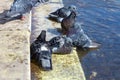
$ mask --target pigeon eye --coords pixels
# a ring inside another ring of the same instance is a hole
[[[69,10],[71,7],[68,7]]]
[[[77,10],[75,9],[77,8],[73,7],[74,10]]]

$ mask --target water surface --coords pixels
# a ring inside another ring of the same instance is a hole
[[[97,42],[101,43],[102,46],[98,49],[90,51],[79,51],[79,55],[87,80],[120,80],[120,1],[118,0],[63,0],[64,4],[67,5],[73,4],[77,6],[79,14],[80,14],[77,19],[77,21],[83,23],[82,25],[84,30],[93,41],[97,41]],[[81,56],[82,54],[82,58]]]

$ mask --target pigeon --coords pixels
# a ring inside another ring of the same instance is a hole
[[[67,7],[63,7],[61,8],[56,10],[56,11],[49,14],[49,19],[53,20],[57,22],[62,22],[63,19],[67,17],[71,14],[71,11],[73,11],[77,13],[77,9],[76,6],[72,5],[71,5]]]
[[[24,15],[25,13],[29,13],[34,6],[38,3],[43,3],[49,0],[42,0],[44,2],[41,2],[41,0],[18,0],[14,0],[13,4],[11,6],[10,11],[9,9],[5,16],[5,19],[7,19],[15,17],[20,15],[22,20],[25,18]]]
[[[42,30],[41,34],[39,35],[35,41],[31,44],[30,49],[31,55],[31,59],[35,60],[39,65],[40,66],[41,66],[43,70],[47,71],[52,70],[52,62],[51,57],[52,59],[51,54],[52,56],[52,51],[49,46],[48,43],[45,38],[46,38],[46,31]]]
[[[59,36],[53,37],[49,42],[49,44],[53,53],[58,53],[62,54],[60,53],[67,54],[71,53],[72,49],[73,44],[72,46],[72,40],[69,38],[65,36],[61,35]]]
[[[72,39],[73,43],[72,43],[74,47],[81,48],[85,48],[83,49],[87,48],[85,49],[96,48],[97,48],[101,45],[97,43],[92,41],[87,35],[87,33],[86,35],[82,28],[80,23],[76,22],[75,22],[74,26],[70,27],[69,32],[67,35],[67,37],[68,37]]]
[[[73,26],[75,22],[76,14],[73,10],[70,15],[62,20],[61,25],[63,34],[67,34],[69,30],[69,28]]]
[[[49,0],[38,0],[38,3],[34,6],[37,6],[42,3],[47,3],[51,1]]]

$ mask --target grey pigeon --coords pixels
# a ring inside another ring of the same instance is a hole
[[[73,26],[75,22],[76,14],[73,10],[70,15],[62,20],[61,25],[63,34],[67,34],[69,30],[69,28]]]
[[[48,44],[46,40],[45,41],[46,35],[46,31],[43,30],[36,40],[31,44],[30,49],[31,55],[31,59],[35,60],[35,62],[36,60],[39,65],[40,66],[44,69],[42,70],[48,70],[46,71],[51,70],[52,70],[52,62],[51,57],[52,59],[51,54],[52,56],[52,50],[50,49]]]
[[[97,48],[101,45],[99,44],[94,42],[86,35],[81,27],[81,24],[76,22],[73,27],[70,27],[69,32],[67,35],[67,37],[71,38],[73,42],[73,45],[78,48]]]
[[[15,17],[19,15],[21,15],[22,16],[24,14],[28,12],[30,12],[31,9],[38,3],[40,3],[40,0],[14,0],[14,1],[10,9],[7,13],[6,15],[7,18]],[[42,0],[44,3],[46,0]],[[48,0],[47,0],[48,1]],[[42,3],[42,2],[41,3]]]
[[[56,11],[49,14],[49,19],[51,19],[57,22],[61,22],[64,18],[68,17],[71,13],[71,11],[77,12],[77,10],[76,6],[72,5],[71,5],[67,7],[63,7],[61,8],[56,10]]]
[[[47,3],[51,1],[49,0],[38,0],[38,3],[34,6],[37,6],[42,3]]]
[[[69,38],[65,36],[55,36],[57,37],[53,37],[49,42],[49,46],[50,45],[53,53],[63,53],[64,54],[71,53],[73,45],[72,44],[72,40]]]

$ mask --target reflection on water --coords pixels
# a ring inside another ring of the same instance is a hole
[[[88,53],[99,49],[76,49],[78,57],[79,57],[81,63],[82,58],[84,58]]]
[[[100,49],[83,51],[81,50],[79,50],[79,56],[80,60],[82,63],[83,69],[84,69],[87,80],[120,80],[120,75],[119,77],[120,71],[120,53],[119,49],[120,43],[120,7],[120,1],[118,0],[65,0],[63,1],[65,5],[68,5],[72,4],[76,5],[80,14],[77,19],[78,21],[83,23],[83,25],[82,25],[84,30],[89,36],[92,40],[96,41],[102,44],[101,48]]]

